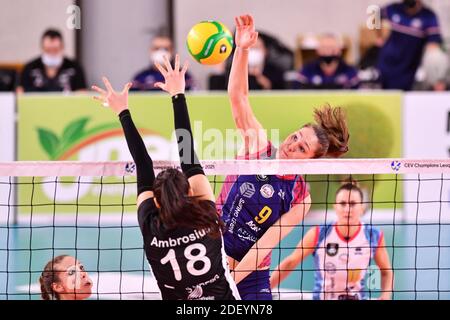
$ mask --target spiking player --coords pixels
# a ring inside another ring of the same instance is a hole
[[[311,200],[303,178],[299,175],[287,176],[227,176],[217,203],[226,226],[224,235],[225,251],[229,257],[230,269],[234,271],[233,275],[243,300],[272,300],[270,288],[270,255],[272,250],[304,217],[310,207]],[[347,152],[349,135],[343,111],[339,108],[325,107],[314,111],[315,124],[307,124],[288,136],[278,150],[272,145],[262,127],[253,113],[248,96],[248,50],[257,42],[258,34],[254,27],[253,19],[249,14],[236,18],[235,50],[228,87],[228,93],[236,126],[241,132],[244,142],[244,147],[237,156],[241,159],[306,159],[324,157],[337,157]]]

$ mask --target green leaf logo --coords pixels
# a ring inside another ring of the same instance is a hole
[[[108,130],[119,128],[117,123],[110,123],[99,125],[90,129],[86,129],[86,126],[91,118],[85,117],[75,120],[67,125],[64,129],[60,138],[54,133],[46,129],[40,128],[37,129],[40,143],[43,148],[51,160],[56,160],[73,148],[89,137],[100,134]]]
[[[52,132],[46,129],[40,128],[38,128],[38,134],[41,145],[52,160],[56,157],[59,148],[60,142],[57,136]]]
[[[64,130],[62,135],[62,139],[66,145],[69,145],[75,142],[80,139],[83,135],[85,126],[89,120],[90,119],[86,117],[76,120],[68,125]]]

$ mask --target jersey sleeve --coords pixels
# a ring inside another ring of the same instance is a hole
[[[145,233],[145,223],[150,216],[157,214],[158,209],[156,206],[152,197],[147,199],[142,202],[138,208],[138,221],[140,229],[143,234]]]
[[[389,13],[391,9],[392,5],[390,5],[383,7],[381,10],[381,19],[384,20],[389,20]]]
[[[441,44],[442,42],[442,38],[439,24],[437,16],[433,13],[430,13],[430,16],[427,22],[426,29],[425,28],[426,39],[427,43],[437,43]]]
[[[309,191],[307,187],[307,185],[305,181],[302,176],[297,176],[292,191],[292,200],[289,205],[288,208],[290,208],[303,202],[304,199],[309,196]]]

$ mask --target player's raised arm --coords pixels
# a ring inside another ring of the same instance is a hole
[[[108,106],[118,115],[124,132],[128,147],[131,154],[136,165],[137,175],[137,189],[138,198],[137,203],[138,207],[145,200],[153,196],[153,185],[155,178],[153,167],[153,163],[148,153],[144,143],[132,119],[131,114],[128,108],[128,92],[132,84],[131,83],[127,83],[121,92],[116,92],[107,78],[103,76],[103,80],[106,90],[102,89],[97,86],[92,86],[92,89],[98,92],[100,95],[93,98],[103,103],[103,105]]]
[[[173,69],[167,56],[164,59],[164,67],[158,63],[154,64],[164,77],[165,83],[159,82],[154,85],[171,94],[174,114],[174,123],[178,144],[181,168],[188,179],[190,185],[193,190],[194,196],[198,196],[203,200],[215,201],[215,198],[208,180],[200,164],[194,148],[194,144],[189,115],[187,107],[185,95],[185,76],[188,66],[186,61],[180,70],[180,61],[178,53],[175,58],[175,64]]]
[[[244,149],[240,151],[240,154],[253,153],[263,149],[267,146],[267,136],[262,126],[255,116],[251,107],[249,99],[248,70],[248,56],[250,48],[256,43],[259,34],[255,31],[253,19],[252,15],[244,15],[235,18],[236,28],[235,40],[236,46],[231,69],[228,86],[228,91],[229,99],[231,104],[233,117],[237,128],[239,129],[244,140]]]

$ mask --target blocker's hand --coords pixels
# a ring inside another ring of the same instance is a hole
[[[173,69],[167,56],[164,57],[164,67],[157,62],[155,64],[156,68],[160,71],[163,76],[165,81],[164,83],[160,82],[155,83],[155,87],[157,87],[167,92],[172,96],[179,94],[184,94],[185,90],[185,75],[188,67],[188,63],[186,60],[181,70],[180,69],[180,59],[178,54],[176,54],[175,59],[175,65]]]
[[[94,99],[101,102],[104,106],[109,107],[118,115],[122,111],[128,109],[128,93],[133,83],[127,83],[121,92],[117,92],[112,88],[111,84],[107,78],[103,77],[102,79],[104,83],[106,90],[94,85],[92,89],[100,94],[100,96],[93,96]]]

